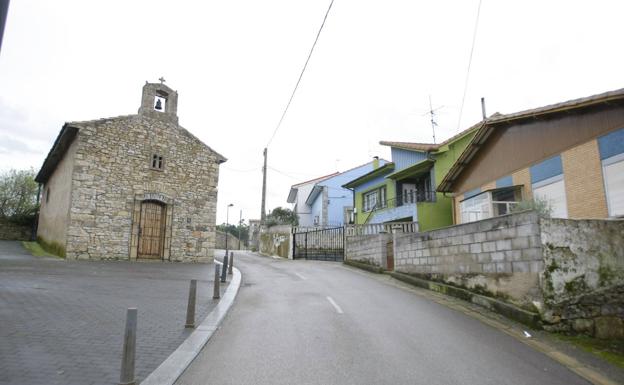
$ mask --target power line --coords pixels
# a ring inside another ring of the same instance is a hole
[[[472,43],[470,53],[468,65],[466,75],[463,94],[462,99],[458,121],[457,128],[459,132],[461,121],[467,88],[468,84],[471,65],[476,38],[477,33],[480,14],[480,11],[482,0],[479,0],[476,18],[473,33]]]
[[[261,171],[261,169],[256,167],[257,168],[245,169],[237,169],[224,166],[223,167],[224,169],[235,172],[239,172],[243,173],[252,172]]]
[[[330,4],[328,8],[322,23],[319,29],[314,42],[311,48],[302,70],[297,81],[289,100],[273,133],[271,137],[266,146],[267,148],[272,141],[281,125],[284,118],[292,101],[306,69],[313,52],[326,21],[329,13],[333,4],[334,0],[331,0]]]

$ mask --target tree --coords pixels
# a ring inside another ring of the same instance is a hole
[[[38,186],[34,179],[35,173],[34,169],[24,170],[18,170],[12,169],[0,174],[0,217],[18,223],[31,223],[34,219],[38,209],[37,200],[37,190]]]
[[[239,237],[239,231],[240,233],[240,241],[247,245],[249,238],[249,227],[243,223],[237,226],[233,224],[227,225],[225,223],[216,226],[218,230],[222,232],[231,234],[237,238]]]
[[[529,199],[521,201],[512,207],[510,211],[513,213],[519,212],[527,210],[532,210],[536,211],[539,217],[546,218],[551,218],[553,211],[552,202],[543,198],[539,197],[534,197],[533,199]]]
[[[298,218],[297,214],[288,208],[276,207],[266,217],[266,224],[270,227],[276,225],[287,225],[298,226]]]

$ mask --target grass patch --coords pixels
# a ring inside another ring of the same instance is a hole
[[[23,247],[27,249],[33,256],[40,257],[46,257],[61,258],[58,256],[45,251],[41,246],[39,243],[35,242],[27,241],[23,241],[22,243]]]
[[[619,367],[624,369],[624,339],[620,339],[602,340],[583,335],[571,336],[560,334],[554,334],[559,339],[574,344],[583,350],[593,354]]]

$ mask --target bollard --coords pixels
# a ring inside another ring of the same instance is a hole
[[[187,311],[185,328],[195,328],[195,314],[196,296],[197,280],[190,280],[189,293],[187,308]]]
[[[220,272],[219,265],[215,263],[214,285],[213,294],[213,299],[219,299],[220,297]]]
[[[228,262],[228,256],[226,255],[225,254],[221,271],[221,282],[224,283],[226,282],[226,278]]]
[[[234,253],[232,252],[230,252],[230,257],[228,269],[228,274],[231,275],[233,274],[233,265]]]
[[[134,376],[135,368],[136,333],[137,325],[137,308],[128,308],[127,313],[123,347],[121,369],[120,380],[119,385],[134,385],[136,384]]]

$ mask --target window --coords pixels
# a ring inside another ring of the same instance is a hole
[[[45,192],[46,198],[45,197],[46,204],[49,202],[50,194],[50,188],[49,186],[46,190],[46,194]]]
[[[493,217],[508,214],[521,198],[520,187],[512,186],[479,193],[477,189],[464,194],[470,197],[460,203],[461,217],[461,222],[465,223]]]
[[[382,208],[386,206],[386,188],[384,185],[383,187],[364,193],[363,198],[363,211],[366,212],[371,211],[375,209]]]
[[[495,190],[491,192],[492,205],[492,209],[493,216],[498,216],[502,215],[509,214],[514,206],[521,200],[521,193],[519,188],[510,187],[512,188],[503,188]]]
[[[607,159],[603,160],[603,172],[609,217],[624,217],[624,153]]]
[[[563,175],[561,175],[556,177],[547,179],[532,186],[534,198],[548,202],[552,209],[551,216],[554,218],[567,218],[568,215],[567,210],[567,203]]]
[[[610,217],[624,217],[624,127],[598,138],[598,142],[603,171],[603,175],[608,211]]]
[[[477,221],[483,219],[490,218],[491,216],[490,206],[491,206],[489,193],[483,193],[472,197],[461,202],[460,206],[461,208],[461,219],[462,223]]]
[[[151,160],[151,162],[150,167],[155,170],[159,170],[162,171],[164,167],[164,159],[162,155],[157,154],[153,154]]]

